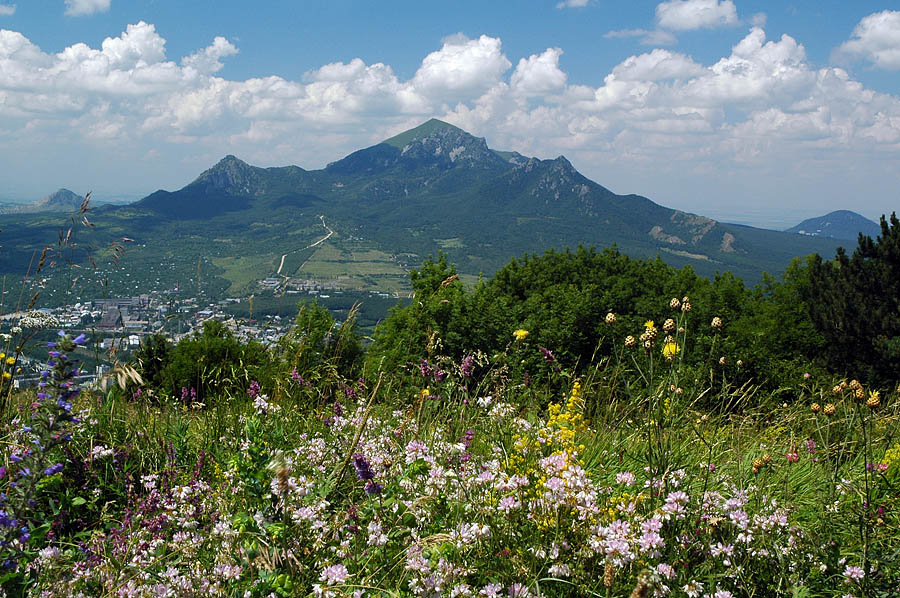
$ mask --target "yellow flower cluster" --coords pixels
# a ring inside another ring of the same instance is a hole
[[[882,462],[888,466],[888,471],[893,474],[897,474],[897,469],[900,468],[900,442],[894,444],[894,446],[887,450],[882,461]]]
[[[548,407],[548,420],[537,430],[536,434],[514,435],[514,452],[508,457],[508,470],[512,473],[525,476],[535,483],[526,490],[526,496],[536,498],[544,494],[546,478],[536,471],[537,461],[546,456],[565,455],[567,462],[566,469],[573,464],[584,465],[583,461],[576,461],[578,455],[584,451],[585,445],[575,445],[576,434],[587,430],[588,422],[583,416],[584,402],[581,384],[576,381],[564,405],[552,402]]]
[[[576,434],[587,430],[588,423],[583,416],[584,400],[580,382],[575,381],[564,408],[561,404],[551,403],[548,407],[548,421],[539,431],[539,436],[549,445],[556,445],[558,451],[564,451],[573,456],[581,447],[575,447],[574,441]]]
[[[516,341],[519,342],[523,341],[529,335],[529,331],[524,329],[518,329],[513,332],[513,336],[514,336]]]

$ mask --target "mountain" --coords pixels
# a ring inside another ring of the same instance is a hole
[[[69,211],[78,210],[85,198],[65,188],[61,188],[55,192],[46,196],[41,200],[32,205],[37,209],[43,211]]]
[[[830,258],[841,241],[722,223],[705,217],[667,208],[639,195],[618,195],[582,175],[564,156],[545,160],[490,148],[485,140],[434,118],[420,126],[312,171],[295,166],[260,168],[229,154],[179,191],[159,190],[129,206],[99,206],[92,214],[95,236],[125,235],[136,241],[127,251],[141,278],[163,287],[169,279],[186,288],[206,263],[200,279],[221,293],[253,292],[258,280],[274,276],[331,281],[336,287],[398,291],[408,288],[408,270],[442,250],[464,276],[490,275],[514,257],[584,244],[605,247],[613,244],[630,256],[648,258],[659,257],[677,267],[689,265],[705,276],[728,270],[753,283],[765,272],[780,273],[793,258],[815,252]],[[15,235],[31,240],[38,233],[17,227]]]
[[[826,237],[845,240],[856,241],[860,233],[875,238],[881,234],[881,228],[879,224],[868,219],[855,212],[847,210],[837,210],[823,216],[808,219],[793,227],[786,230],[787,232],[813,236]]]
[[[71,212],[80,209],[84,197],[76,194],[68,189],[62,188],[54,192],[35,202],[26,204],[0,204],[1,213],[22,213],[45,212]]]

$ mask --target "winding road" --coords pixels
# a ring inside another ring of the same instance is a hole
[[[333,235],[335,232],[326,225],[323,214],[318,217],[321,219],[322,225],[328,232],[326,236],[319,240],[303,248],[297,249],[282,255],[276,275],[281,275],[281,274],[286,257],[292,253],[294,253],[317,246],[325,241]]]

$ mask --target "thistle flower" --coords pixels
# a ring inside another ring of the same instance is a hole
[[[668,360],[672,360],[675,356],[680,350],[680,348],[678,344],[674,342],[667,342],[663,347],[662,352],[664,357]]]

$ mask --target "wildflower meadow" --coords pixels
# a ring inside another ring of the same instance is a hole
[[[221,326],[210,325],[180,348],[146,344],[133,363],[120,363],[104,381],[89,386],[78,383],[79,363],[90,351],[90,337],[59,332],[49,344],[49,365],[36,388],[13,389],[17,356],[31,332],[21,329],[4,332],[0,486],[0,586],[6,596],[75,597],[225,596],[412,597],[666,596],[696,598],[763,597],[889,597],[900,593],[900,394],[896,381],[865,381],[796,359],[765,380],[759,374],[769,336],[751,348],[727,309],[717,313],[709,294],[672,293],[636,300],[630,313],[611,309],[592,320],[588,357],[579,356],[553,331],[501,304],[505,318],[493,323],[497,342],[467,350],[449,312],[464,300],[456,280],[442,271],[428,294],[393,313],[370,344],[362,341],[352,319],[336,324],[322,307],[301,305],[294,330],[274,346],[229,348],[217,369],[180,375],[197,362],[177,352],[241,345]]]

